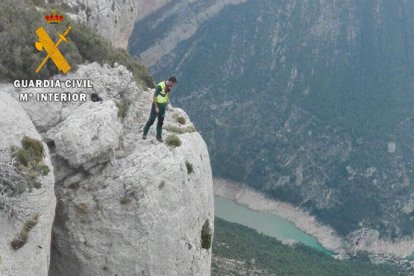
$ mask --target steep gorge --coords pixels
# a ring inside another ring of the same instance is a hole
[[[414,5],[411,1],[383,1],[379,0],[359,1],[281,1],[249,1],[236,5],[229,5],[201,24],[192,36],[180,42],[175,48],[155,62],[147,62],[156,78],[175,73],[181,81],[177,87],[179,95],[174,102],[187,110],[207,142],[215,175],[248,184],[271,197],[288,202],[309,211],[323,222],[333,226],[342,237],[349,234],[350,241],[357,242],[360,230],[391,240],[412,237],[414,188],[412,181],[414,172],[412,151],[413,85],[411,74],[413,67],[414,25],[411,15]],[[172,22],[153,13],[137,22],[129,43],[130,52],[146,61],[146,53],[160,42],[159,35],[186,23],[182,17]]]

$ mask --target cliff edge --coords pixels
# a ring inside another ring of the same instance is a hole
[[[76,72],[57,77],[61,79],[92,79],[93,89],[63,89],[64,93],[87,93],[88,102],[82,103],[66,102],[56,103],[34,102],[20,103],[27,124],[33,123],[37,129],[33,135],[39,138],[38,130],[49,147],[55,181],[55,192],[57,199],[56,217],[53,224],[51,258],[49,275],[210,275],[211,249],[214,221],[212,177],[209,157],[206,145],[183,110],[175,107],[167,111],[163,136],[166,142],[160,144],[155,138],[155,128],[151,129],[147,140],[142,140],[140,130],[148,116],[153,91],[138,87],[131,74],[125,67],[116,65],[112,68],[95,63],[81,66]],[[10,86],[0,88],[17,99],[19,92],[41,93],[49,89],[16,89]],[[103,100],[93,103],[89,96],[96,92]],[[16,266],[25,266],[21,259],[12,259]],[[43,272],[35,275],[47,275],[46,263]],[[1,125],[3,133],[8,126]],[[13,273],[5,275],[25,275]]]

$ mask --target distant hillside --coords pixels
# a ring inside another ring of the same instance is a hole
[[[150,69],[158,80],[175,72],[180,79],[172,102],[187,109],[208,144],[215,175],[245,183],[277,199],[287,201],[310,211],[324,222],[333,226],[343,236],[363,227],[377,229],[384,238],[394,239],[413,234],[414,194],[414,108],[414,50],[414,2],[405,0],[397,1],[354,0],[334,1],[265,0],[251,1],[238,5],[225,7],[221,12],[202,23],[194,34],[156,62]],[[159,42],[159,37],[177,25],[184,25],[188,18],[179,16],[178,12],[166,18],[158,16],[166,10],[148,16],[137,23],[130,41],[130,52],[138,56]]]
[[[344,275],[384,276],[389,275],[407,275],[408,272],[404,272],[395,266],[386,264],[378,265],[373,264],[366,260],[355,260],[340,261],[304,246],[299,245],[291,246],[285,245],[273,238],[258,233],[254,230],[238,224],[228,222],[216,217],[215,220],[215,235],[213,245],[212,275],[321,275],[333,275],[337,276]]]

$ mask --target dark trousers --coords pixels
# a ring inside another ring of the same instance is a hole
[[[155,112],[155,107],[153,103],[152,106],[149,118],[143,130],[143,134],[146,135],[147,135],[148,132],[150,127],[151,127],[157,117],[157,124],[156,128],[157,134],[157,138],[161,138],[162,132],[162,128],[165,115],[166,105],[158,104],[159,111],[158,114]]]

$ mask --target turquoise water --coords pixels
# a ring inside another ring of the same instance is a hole
[[[245,207],[230,200],[215,196],[215,216],[231,222],[238,223],[256,230],[260,233],[273,237],[281,241],[286,240],[294,240],[331,256],[335,254],[334,253],[323,247],[314,237],[303,232],[292,223],[285,219],[276,215],[269,213],[253,211]]]

